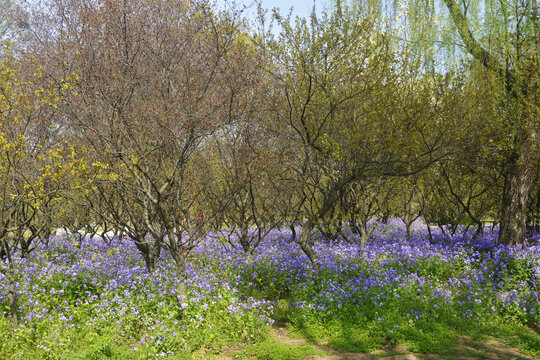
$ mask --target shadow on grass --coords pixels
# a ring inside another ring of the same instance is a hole
[[[383,358],[391,355],[408,354],[414,353],[418,358],[440,359],[540,359],[540,336],[536,330],[525,326],[500,323],[484,324],[456,318],[420,320],[413,323],[404,323],[403,317],[397,316],[379,321],[367,321],[351,314],[348,318],[339,318],[327,319],[323,322],[307,322],[303,324],[292,324],[291,328],[294,334],[316,344],[323,344],[342,352],[353,352],[368,353]]]

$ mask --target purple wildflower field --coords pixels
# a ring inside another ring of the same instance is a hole
[[[433,230],[433,240],[427,240],[425,224],[417,223],[412,237],[407,240],[399,221],[380,225],[367,246],[360,247],[360,240],[354,234],[332,242],[314,236],[312,242],[322,265],[317,273],[288,231],[273,231],[260,245],[251,257],[216,237],[208,237],[191,255],[187,270],[189,295],[186,300],[175,297],[175,267],[166,253],[160,257],[155,275],[150,276],[133,242],[116,240],[108,244],[97,238],[78,243],[66,236],[54,238],[47,246],[41,245],[25,259],[17,259],[17,297],[22,324],[15,338],[10,338],[7,299],[7,281],[0,274],[0,311],[4,312],[0,324],[0,354],[12,354],[12,358],[130,359],[135,358],[191,358],[196,354],[218,354],[225,346],[261,341],[274,321],[285,322],[301,334],[317,339],[330,339],[330,345],[351,348],[351,334],[355,335],[353,351],[367,351],[389,341],[409,344],[413,350],[426,351],[420,339],[438,331],[438,322],[449,328],[466,325],[478,330],[486,329],[496,323],[512,326],[538,326],[540,318],[540,236],[529,237],[527,248],[496,246],[497,233],[488,229],[478,239],[468,235],[447,236]]]

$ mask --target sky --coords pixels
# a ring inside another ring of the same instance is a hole
[[[288,15],[290,8],[293,7],[293,18],[297,16],[304,17],[309,16],[313,7],[314,1],[312,0],[260,0],[263,8],[270,10],[267,14],[270,15],[273,8],[279,8],[282,15]],[[235,0],[236,4],[240,6],[248,6],[250,7],[246,10],[247,16],[250,20],[256,20],[257,9],[256,0]],[[316,0],[315,3],[318,13],[326,6],[330,5],[330,0]],[[232,0],[215,0],[217,5],[220,7],[232,2]]]

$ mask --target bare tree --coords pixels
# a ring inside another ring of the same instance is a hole
[[[130,236],[145,259],[148,270],[152,272],[161,249],[166,249],[177,264],[178,295],[186,296],[185,279],[186,256],[208,233],[213,215],[201,202],[202,184],[195,183],[197,167],[192,158],[216,131],[243,113],[250,86],[244,67],[248,52],[239,38],[241,34],[234,14],[216,12],[207,1],[173,0],[156,2],[103,0],[90,3],[80,0],[56,0],[50,10],[36,15],[36,48],[48,66],[52,80],[67,73],[77,72],[76,95],[64,104],[66,127],[79,131],[78,141],[85,146],[94,169],[93,192],[88,198],[95,210]]]

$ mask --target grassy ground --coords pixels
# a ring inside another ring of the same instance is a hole
[[[29,258],[16,260],[17,295],[21,324],[15,332],[10,327],[6,279],[0,276],[0,350],[0,359],[90,359],[283,359],[540,359],[540,337],[536,329],[540,326],[540,246],[532,238],[528,247],[505,248],[493,244],[495,234],[475,239],[463,237],[436,237],[430,242],[420,235],[406,242],[400,229],[386,227],[379,230],[371,243],[361,248],[355,238],[330,243],[316,238],[312,242],[322,264],[316,272],[298,247],[286,234],[275,233],[265,240],[251,257],[220,243],[208,241],[191,254],[187,269],[189,293],[187,300],[175,297],[175,263],[164,253],[153,276],[148,273],[134,245],[129,242],[106,244],[98,240],[77,244],[70,238],[61,238],[34,251]]]
[[[444,331],[437,335],[432,334],[421,341],[406,341],[395,343],[387,343],[367,352],[353,352],[358,345],[353,341],[346,343],[341,343],[342,347],[330,346],[333,339],[317,340],[307,337],[301,333],[291,332],[285,324],[278,323],[272,327],[264,341],[241,348],[232,348],[213,356],[216,359],[277,359],[284,360],[288,359],[335,360],[348,359],[353,360],[374,359],[411,360],[415,359],[452,360],[497,359],[503,360],[540,359],[540,336],[536,331],[530,328],[520,326],[512,328],[494,328],[488,333],[473,331],[468,334],[452,331]]]

